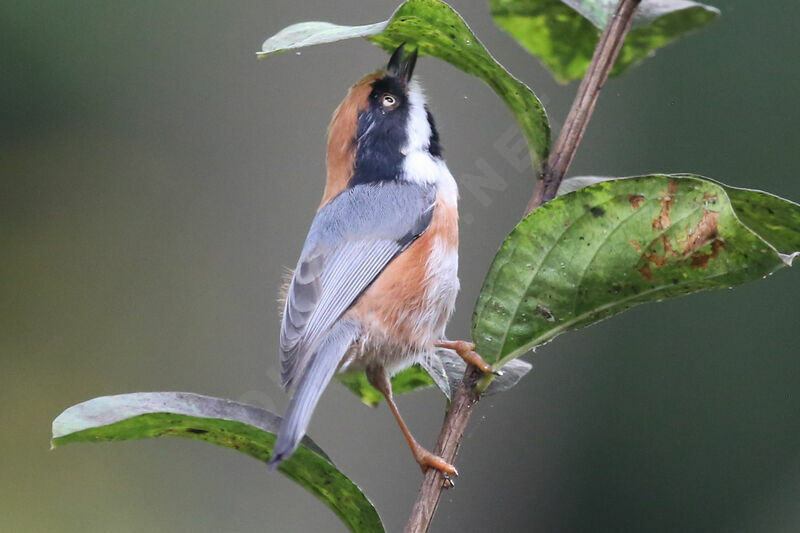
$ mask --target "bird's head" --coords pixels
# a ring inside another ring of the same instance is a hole
[[[402,178],[405,159],[411,154],[422,152],[430,157],[441,158],[441,149],[433,118],[427,108],[422,90],[418,82],[412,78],[417,58],[417,50],[406,53],[404,44],[398,47],[392,55],[386,67],[365,77],[353,86],[334,113],[329,129],[327,161],[328,169],[328,179],[323,204],[346,187],[365,182],[375,182]]]

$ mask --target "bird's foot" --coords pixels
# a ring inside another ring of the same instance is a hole
[[[440,457],[430,452],[421,446],[417,445],[413,450],[414,457],[424,474],[428,472],[428,470],[432,468],[441,472],[445,480],[444,484],[446,489],[454,486],[453,478],[459,476],[455,467]]]
[[[470,342],[462,341],[440,341],[435,344],[436,347],[450,349],[454,351],[467,363],[476,367],[485,373],[491,373],[497,375],[501,375],[500,371],[493,371],[492,367],[482,359],[482,357],[475,351],[475,344]]]

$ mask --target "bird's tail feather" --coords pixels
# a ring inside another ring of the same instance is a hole
[[[345,353],[357,337],[358,327],[352,320],[340,320],[330,331],[317,349],[304,369],[295,389],[286,412],[272,453],[269,460],[269,468],[274,471],[284,459],[288,459],[296,449],[307,428],[316,405]]]

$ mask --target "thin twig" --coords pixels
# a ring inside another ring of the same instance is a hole
[[[600,91],[608,76],[630,28],[634,13],[641,0],[620,0],[596,48],[592,59],[555,146],[525,212],[525,216],[544,203],[552,199],[565,175],[584,133],[595,106]],[[451,401],[434,452],[448,462],[453,463],[470,417],[479,397],[475,387],[483,373],[475,367],[468,364],[463,380]],[[430,469],[426,474],[404,533],[422,533],[427,532],[440,500],[446,481],[438,470]]]

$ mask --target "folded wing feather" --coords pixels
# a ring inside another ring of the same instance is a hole
[[[389,182],[378,184],[363,184],[345,190],[318,211],[310,230],[287,293],[280,336],[282,382],[285,387],[291,388],[327,331],[355,302],[360,295],[392,260],[427,229],[432,218],[436,192],[433,187],[399,182]]]

